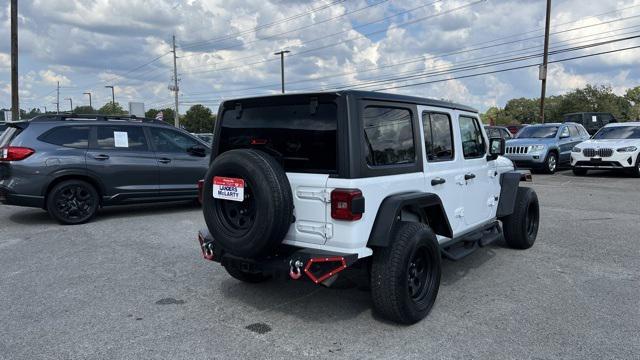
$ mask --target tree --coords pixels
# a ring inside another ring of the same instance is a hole
[[[209,108],[199,104],[191,107],[181,119],[181,125],[188,131],[194,133],[212,133],[213,131],[215,121],[215,117]]]
[[[94,114],[95,112],[95,111],[92,107],[88,106],[78,106],[72,111],[76,114]]]
[[[174,125],[174,120],[175,114],[174,110],[170,108],[158,109],[154,109],[152,108],[145,112],[145,117],[150,118],[155,118],[157,114],[161,111],[163,112],[163,121],[164,121],[172,125]]]
[[[512,119],[506,114],[505,110],[498,107],[491,107],[483,114],[481,114],[481,118],[484,124],[491,125],[507,125],[512,124]]]
[[[637,87],[628,89],[627,90],[624,97],[630,103],[629,116],[628,118],[632,120],[640,120],[640,86]]]
[[[539,116],[539,99],[517,98],[519,99],[515,99],[509,100],[506,104],[504,109],[506,113],[506,115],[512,119],[514,123],[527,124],[538,122]]]
[[[118,102],[112,103],[113,102],[108,102],[98,110],[99,115],[100,114],[107,115],[124,115],[127,113],[121,106]]]

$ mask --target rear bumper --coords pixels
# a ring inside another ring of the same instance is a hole
[[[262,259],[250,259],[237,257],[228,253],[217,244],[207,230],[199,230],[198,237],[201,251],[205,260],[217,262],[224,266],[233,265],[247,272],[259,272],[270,275],[276,278],[288,277],[294,280],[305,278],[317,284],[331,282],[336,275],[358,261],[358,253],[348,254],[314,249],[300,248],[284,245],[279,249],[278,254]]]
[[[7,205],[21,206],[28,207],[44,208],[44,196],[37,196],[29,195],[17,194],[4,187],[0,187],[0,203]]]

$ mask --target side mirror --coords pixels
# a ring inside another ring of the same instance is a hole
[[[497,159],[498,156],[503,155],[505,154],[506,148],[506,143],[505,139],[501,138],[491,138],[489,141],[489,153],[488,160],[493,160]]]
[[[187,152],[193,156],[204,157],[206,156],[206,150],[205,148],[201,146],[196,145],[187,149]]]

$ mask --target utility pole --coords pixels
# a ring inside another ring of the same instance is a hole
[[[173,64],[174,66],[173,73],[174,84],[170,89],[174,92],[175,102],[175,112],[174,123],[175,127],[179,128],[179,92],[177,70],[177,61],[176,46],[175,33],[172,37],[173,51],[172,49],[173,57]]]
[[[112,104],[115,110],[115,93],[114,86],[105,86],[105,88],[110,88],[112,93]]]
[[[11,75],[12,109],[12,121],[18,121],[20,113],[19,106],[19,96],[18,83],[19,79],[18,74],[18,4],[17,0],[11,0],[11,7],[10,11],[11,21]]]
[[[273,54],[276,55],[280,55],[281,59],[281,84],[282,94],[286,93],[285,92],[285,88],[284,69],[284,54],[289,53],[291,52],[288,50],[282,50]]]
[[[82,94],[87,95],[88,95],[89,99],[89,106],[92,110],[92,99],[91,92],[85,92]]]
[[[64,100],[68,100],[70,103],[70,113],[73,113],[73,105],[72,98],[67,98]]]
[[[59,114],[59,110],[60,96],[60,84],[58,80],[57,85],[56,94],[57,92],[56,99],[56,113]]]
[[[544,48],[543,63],[539,71],[539,77],[542,82],[541,94],[540,103],[540,117],[541,123],[545,123],[545,117],[544,113],[545,109],[546,84],[547,78],[548,56],[549,42],[550,20],[551,10],[551,0],[547,0],[546,15],[545,33]]]
[[[47,109],[45,105],[44,107],[44,111],[45,115],[47,113]]]

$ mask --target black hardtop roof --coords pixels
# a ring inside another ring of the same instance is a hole
[[[605,114],[614,116],[613,115],[613,114],[609,112],[603,112],[591,111],[588,111],[584,112],[578,112],[566,113],[562,115],[565,116],[574,115],[587,114]]]
[[[465,111],[474,113],[478,113],[477,109],[468,106],[447,101],[412,96],[379,92],[372,91],[350,90],[340,90],[342,91],[324,92],[296,93],[284,94],[279,94],[251,97],[226,100],[221,104],[225,107],[239,101],[254,99],[261,99],[303,96],[315,96],[324,95],[345,96],[350,95],[361,99],[407,103]]]

